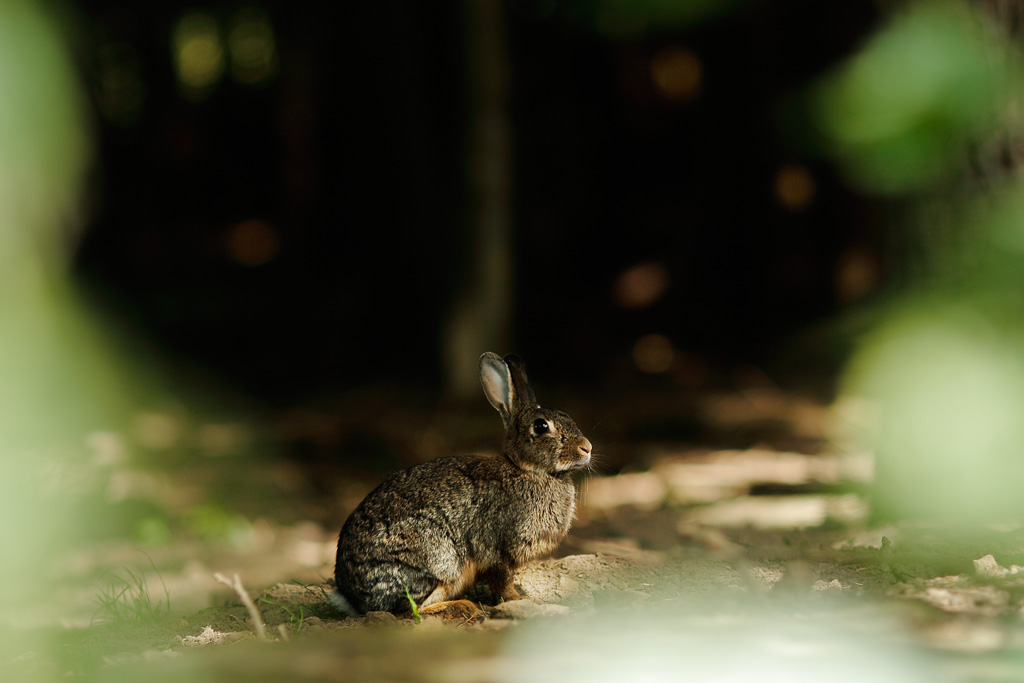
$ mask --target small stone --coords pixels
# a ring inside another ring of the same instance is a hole
[[[202,647],[208,645],[219,645],[236,642],[249,636],[242,632],[220,632],[207,625],[198,636],[185,636],[180,639],[181,645],[185,647]]]
[[[499,618],[526,619],[567,614],[571,611],[568,607],[561,605],[536,602],[525,600],[515,600],[501,603],[495,606],[492,611],[493,616]]]
[[[1006,576],[1010,571],[1000,566],[992,554],[989,554],[973,561],[975,570],[978,574],[983,576],[998,577]]]
[[[828,582],[823,580],[819,580],[814,583],[812,587],[812,591],[840,591],[845,590],[845,588],[838,579],[834,579]]]

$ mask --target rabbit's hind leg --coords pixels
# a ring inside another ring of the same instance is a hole
[[[419,604],[420,608],[428,607],[436,603],[451,601],[473,586],[478,574],[478,568],[474,561],[464,561],[452,566],[435,567],[435,573],[443,577],[438,579],[436,586]]]
[[[425,615],[439,615],[446,619],[467,622],[473,619],[483,611],[474,603],[466,599],[454,599],[459,596],[468,588],[472,587],[478,572],[477,566],[471,560],[463,563],[458,571],[458,575],[450,577],[452,581],[441,581],[419,605],[419,613]]]
[[[481,581],[487,583],[490,593],[495,604],[520,599],[527,597],[519,591],[514,582],[514,572],[506,567],[498,566],[489,569],[480,576]]]

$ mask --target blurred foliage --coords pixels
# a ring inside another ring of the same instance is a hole
[[[777,600],[750,600],[742,618],[694,620],[691,613],[716,614],[723,609],[710,595],[681,610],[670,602],[646,606],[644,610],[616,610],[607,606],[587,616],[577,614],[558,619],[535,619],[514,630],[506,648],[513,664],[504,680],[555,683],[570,679],[600,683],[625,680],[660,681],[784,681],[795,683],[827,680],[837,683],[871,680],[879,683],[934,680],[937,668],[905,645],[894,646],[880,637],[877,620],[867,628],[855,628],[859,617],[814,614],[806,602],[800,618],[792,618],[793,596]]]
[[[37,438],[62,431],[62,425],[96,406],[106,381],[96,370],[97,357],[89,351],[91,335],[76,311],[70,310],[70,291],[61,270],[61,228],[73,210],[87,154],[82,105],[60,37],[34,3],[15,1],[0,6],[0,88],[6,95],[0,99],[0,329],[0,451],[9,465],[15,454],[31,447]],[[7,505],[24,498],[25,490],[19,488],[0,498]],[[71,393],[81,401],[72,411]],[[11,477],[2,477],[3,485],[12,486]]]
[[[1024,185],[1018,181],[1006,186],[1000,196],[993,202],[987,202],[979,206],[969,219],[992,237],[990,244],[994,259],[1000,259],[1002,266],[998,272],[1014,278],[1017,285],[1024,285],[1024,267],[1024,223],[1021,219],[1024,215]]]
[[[890,312],[890,317],[861,346],[847,373],[847,390],[879,399],[883,406],[883,418],[875,437],[878,449],[876,515],[883,518],[911,517],[970,524],[1018,518],[1023,509],[1021,491],[1024,479],[1024,423],[1019,418],[1020,405],[1024,405],[1024,330],[1009,310],[992,309],[970,299],[942,297],[911,298]]]
[[[962,167],[965,143],[988,131],[1000,117],[1001,103],[1018,82],[1020,69],[1015,55],[998,37],[990,19],[955,3],[913,3],[875,34],[859,54],[844,64],[817,89],[814,106],[827,149],[840,161],[851,182],[867,191],[882,193],[904,193],[928,188]]]
[[[49,239],[47,246],[56,247],[57,229],[77,202],[80,181],[88,158],[88,140],[84,126],[82,95],[66,53],[64,37],[55,29],[50,17],[40,9],[40,3],[23,0],[3,2],[3,20],[0,24],[0,85],[5,95],[0,101],[0,156],[5,172],[0,185],[0,258],[6,272],[15,263],[19,248],[27,248],[28,242]]]
[[[844,390],[874,398],[882,406],[881,423],[873,437],[878,459],[875,509],[879,518],[919,518],[969,524],[1017,519],[1024,513],[1024,426],[1018,416],[1024,400],[1024,329],[1020,302],[1024,268],[1024,198],[1019,185],[1006,182],[1002,159],[987,164],[991,172],[983,186],[969,181],[971,155],[1001,155],[982,144],[1004,135],[1013,97],[1023,87],[1016,49],[990,16],[966,3],[914,3],[898,14],[816,91],[820,122],[830,149],[852,184],[866,192],[909,196],[913,216],[900,227],[917,258],[922,261],[907,290],[894,297],[877,328],[863,340],[847,371]]]
[[[189,511],[186,517],[189,531],[202,540],[213,543],[227,543],[235,547],[243,547],[251,537],[253,530],[252,523],[244,516],[231,512],[216,504],[210,503],[196,506]]]
[[[0,455],[4,465],[0,485],[0,535],[7,549],[0,561],[0,605],[7,616],[28,609],[23,602],[37,600],[46,593],[44,568],[75,530],[74,516],[63,494],[67,473],[54,458],[77,446],[84,449],[80,431],[75,445],[74,429],[94,422],[105,411],[111,388],[108,358],[96,343],[96,337],[71,292],[63,259],[68,224],[73,224],[83,175],[89,155],[82,98],[65,46],[66,41],[39,3],[21,0],[0,3],[0,142]],[[22,643],[0,640],[0,659],[8,663],[24,652]]]
[[[170,523],[166,518],[160,515],[143,516],[137,523],[135,531],[136,540],[142,545],[152,547],[157,547],[168,543],[174,538],[174,533]]]
[[[94,330],[82,314],[66,278],[64,260],[68,228],[75,224],[79,190],[90,151],[84,121],[83,101],[60,35],[34,2],[4,2],[0,24],[0,88],[6,95],[0,99],[0,319],[5,334],[0,338],[0,434],[6,447],[58,431],[72,421],[80,428],[79,416],[98,407],[110,386],[109,359],[97,347]]]

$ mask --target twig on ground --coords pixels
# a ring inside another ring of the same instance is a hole
[[[242,584],[238,573],[235,573],[231,580],[227,579],[224,575],[218,572],[214,574],[215,580],[233,589],[247,610],[253,623],[258,640],[268,640],[264,624],[260,613],[252,599]]]

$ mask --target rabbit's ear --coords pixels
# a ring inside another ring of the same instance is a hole
[[[486,352],[481,356],[479,361],[481,382],[485,395],[492,406],[498,411],[507,430],[510,426],[513,402],[513,385],[509,367],[496,353]]]
[[[536,405],[536,400],[533,391],[529,384],[525,368],[525,363],[518,357],[514,355],[507,355],[503,360],[509,371],[513,387],[513,392],[514,402],[512,408],[512,412],[528,407],[532,407]]]

